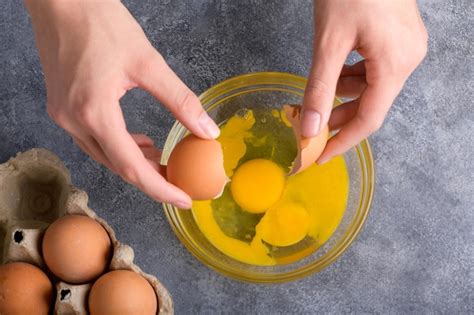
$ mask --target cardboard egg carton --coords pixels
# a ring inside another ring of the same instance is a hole
[[[86,215],[98,221],[107,231],[112,242],[113,252],[109,270],[124,269],[131,270],[140,274],[151,284],[156,293],[159,307],[158,314],[173,314],[173,304],[170,294],[157,278],[144,272],[134,264],[134,253],[131,247],[118,241],[112,228],[92,210],[88,206],[88,195],[71,184],[71,178],[69,172],[57,156],[45,149],[33,149],[16,156],[0,166],[0,262],[4,263],[21,261],[33,264],[41,268],[45,271],[56,286],[56,297],[54,309],[54,314],[87,314],[87,299],[92,283],[77,285],[68,284],[57,279],[49,273],[41,255],[41,243],[44,232],[55,219],[68,214]]]

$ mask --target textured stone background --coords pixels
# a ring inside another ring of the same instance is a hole
[[[78,149],[64,132],[51,122],[45,111],[45,89],[28,17],[20,1],[2,0],[0,10],[0,162],[19,152],[34,147],[45,147],[59,155],[71,170],[75,184],[89,192],[92,207],[114,227],[120,239],[135,248],[137,262],[146,271],[158,276],[172,293],[178,314],[211,313],[410,313],[474,313],[474,233],[474,150],[473,77],[474,9],[472,0],[420,0],[421,11],[430,35],[429,52],[424,62],[412,76],[396,101],[382,129],[371,138],[376,161],[376,192],[371,214],[362,233],[350,249],[334,264],[313,277],[290,284],[267,286],[244,284],[220,276],[194,259],[179,242],[168,225],[160,206],[95,163]],[[200,93],[215,83],[235,75],[255,71],[272,70],[307,75],[311,56],[312,17],[310,1],[126,1],[129,8],[136,17],[153,43],[164,55],[172,67],[195,92]],[[174,119],[149,96],[141,91],[135,90],[124,97],[122,104],[131,130],[146,132],[162,145]]]

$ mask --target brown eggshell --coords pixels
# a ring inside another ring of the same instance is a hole
[[[107,273],[99,278],[93,285],[90,292],[88,300],[90,315],[101,314],[141,315],[156,314],[158,306],[155,292],[149,282],[137,273],[127,270],[116,270]]]
[[[46,264],[52,273],[59,278],[64,281],[75,284],[85,283],[93,280],[101,275],[107,268],[111,258],[112,250],[111,242],[107,232],[100,223],[89,217],[81,215],[66,215],[53,222],[48,228],[45,233],[42,244],[43,255]]]
[[[17,262],[0,265],[0,314],[49,314],[53,296],[53,286],[51,282],[44,272],[36,266],[27,263]]]
[[[42,256],[42,241],[46,228],[59,217],[66,215],[77,215],[86,216],[98,222],[107,232],[113,247],[113,256],[106,270],[124,269],[131,270],[137,273],[147,280],[155,291],[159,306],[158,314],[173,314],[173,301],[166,287],[155,277],[142,271],[134,262],[134,256],[133,249],[116,238],[114,230],[88,206],[88,197],[87,193],[73,186],[71,182],[70,173],[58,157],[46,149],[36,148],[19,154],[0,165],[0,263],[25,262],[47,269]],[[53,285],[56,281],[56,291],[50,305],[49,314],[63,314],[78,315],[87,314],[88,296],[92,283],[80,284],[73,284],[53,278]],[[2,285],[6,283],[6,278],[0,271],[0,314],[12,314],[5,311],[6,300],[11,300],[9,294],[4,294]],[[37,307],[33,310],[29,308],[25,311],[13,312],[13,314],[43,314],[41,307]],[[19,299],[19,303],[29,307],[34,298],[27,300]],[[28,288],[32,283],[19,281],[23,289]],[[29,282],[34,278],[26,273]],[[86,253],[81,249],[81,253],[86,257]],[[51,205],[47,210],[44,205]]]
[[[292,169],[289,173],[289,175],[296,174],[306,169],[314,163],[315,163],[323,151],[326,145],[329,133],[328,125],[325,125],[318,136],[310,138],[306,138],[301,135],[301,129],[300,116],[301,106],[295,105],[284,105],[283,107],[285,111],[286,117],[291,124],[297,141],[297,155],[294,161]]]
[[[223,153],[219,141],[202,139],[190,134],[184,138],[176,145],[169,158],[167,166],[167,177],[168,181],[181,189],[185,192],[194,200],[206,200],[213,199],[220,196],[227,181],[228,180],[224,170]]]

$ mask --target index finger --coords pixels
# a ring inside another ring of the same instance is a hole
[[[192,202],[190,197],[179,188],[167,182],[153,167],[147,160],[135,141],[125,128],[125,123],[120,110],[114,111],[107,116],[108,124],[99,130],[95,130],[93,136],[99,144],[107,157],[114,166],[115,170],[128,182],[136,186],[145,193],[157,201],[171,203],[181,208],[190,208]]]
[[[146,67],[141,66],[131,73],[132,78],[138,85],[146,90],[163,103],[182,124],[193,133],[202,138],[211,139],[218,138],[220,131],[218,127],[203,108],[199,99],[172,70],[158,52],[152,50],[146,62]]]

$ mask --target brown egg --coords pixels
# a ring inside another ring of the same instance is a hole
[[[329,133],[328,125],[324,126],[319,135],[311,138],[306,138],[301,135],[300,114],[301,106],[295,105],[284,105],[283,107],[288,120],[291,124],[296,138],[298,148],[296,157],[292,169],[289,174],[290,175],[298,173],[304,170],[316,162],[323,151],[326,145]]]
[[[194,200],[206,200],[213,199],[220,196],[227,181],[228,180],[224,169],[223,154],[221,146],[219,142],[215,140],[206,140],[190,134],[181,140],[176,146],[172,152],[168,161],[167,168],[167,177],[168,181],[181,189],[185,192]]]
[[[46,264],[53,274],[62,280],[70,283],[77,284],[89,282],[100,276],[107,268],[110,261],[112,250],[111,242],[108,234],[101,224],[89,217],[80,215],[67,215],[60,218],[51,224],[46,231],[43,239],[42,246],[43,254]]]
[[[51,282],[44,272],[36,266],[27,263],[17,262],[0,265],[0,314],[4,315],[15,314],[48,314],[53,300],[53,286]]]
[[[154,289],[147,280],[137,273],[127,270],[114,270],[102,275],[93,285],[90,292],[88,300],[90,315],[101,314],[143,315],[152,314],[156,314],[158,305],[157,298]]]

